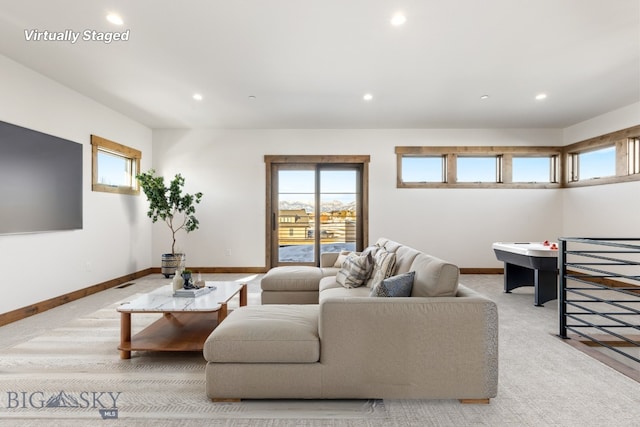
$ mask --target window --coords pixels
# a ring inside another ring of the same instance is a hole
[[[520,157],[514,156],[512,159],[512,182],[525,183],[558,183],[558,178],[557,171],[558,157],[556,154],[555,156],[537,157]]]
[[[435,146],[431,147],[396,147],[397,163],[397,188],[552,188],[559,187],[559,161],[562,151],[561,147],[526,147],[464,146],[450,147]]]
[[[616,151],[614,146],[611,146],[589,151],[573,153],[569,153],[570,177],[570,181],[575,181],[601,178],[615,176],[616,174]]]
[[[136,195],[139,194],[139,188],[136,176],[140,170],[140,166],[141,152],[137,150],[91,134],[92,154],[92,190],[96,191]]]
[[[395,146],[397,172],[396,181],[397,188],[555,188],[607,184],[640,180],[640,125],[562,147],[544,146]]]
[[[401,158],[402,165],[401,169],[402,173],[401,181],[405,182],[446,182],[446,163],[443,156],[406,156]]]
[[[640,180],[640,126],[636,126],[587,140],[572,144],[564,148],[566,159],[566,169],[564,173],[566,177],[566,186],[578,186],[597,185]]]
[[[501,182],[500,157],[465,157],[459,156],[457,159],[457,182],[480,182],[490,183]]]

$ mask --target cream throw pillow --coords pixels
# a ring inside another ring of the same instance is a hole
[[[351,252],[349,251],[343,250],[345,251],[341,251],[338,256],[335,263],[334,263],[333,267],[341,268],[343,265],[343,264],[347,257]]]
[[[395,268],[396,254],[380,248],[376,253],[374,257],[374,263],[373,270],[370,277],[367,282],[366,287],[372,288],[387,278],[391,277]]]

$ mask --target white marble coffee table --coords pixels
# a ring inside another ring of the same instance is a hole
[[[127,359],[131,358],[131,351],[202,351],[204,342],[213,329],[227,316],[227,304],[234,296],[239,295],[240,306],[247,305],[247,284],[232,282],[206,281],[206,286],[215,286],[216,289],[204,295],[193,298],[174,297],[171,285],[164,286],[148,294],[143,295],[129,302],[124,303],[117,308],[121,315],[121,337],[119,349],[121,359]],[[163,313],[162,317],[131,338],[131,313]]]

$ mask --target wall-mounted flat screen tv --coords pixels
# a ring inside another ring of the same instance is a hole
[[[11,234],[81,229],[83,225],[82,195],[83,185],[82,144],[0,121],[0,234]]]

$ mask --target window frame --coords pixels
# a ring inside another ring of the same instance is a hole
[[[484,184],[503,183],[503,154],[493,155],[462,155],[460,154],[456,156],[456,182],[463,184],[471,183]],[[494,177],[493,181],[459,181],[460,161],[462,159],[488,159],[493,161]]]
[[[432,183],[447,183],[447,160],[446,155],[438,154],[436,155],[407,155],[403,156],[398,159],[401,164],[404,158],[413,158],[436,159],[439,161],[441,169],[440,171],[441,179],[440,181],[406,181],[409,182]],[[399,174],[399,180],[401,177]],[[399,166],[402,168],[402,165]]]
[[[640,149],[636,150],[636,146],[640,147],[640,142],[634,143],[640,139],[640,125],[618,131],[575,143],[564,147],[564,161],[563,186],[567,188],[610,184],[614,183],[636,181],[640,180],[640,170],[635,171],[635,164],[640,165]],[[579,154],[605,148],[615,146],[615,176],[581,179],[576,175],[577,158]]]
[[[621,182],[640,181],[640,125],[624,129],[562,147],[552,146],[425,146],[396,146],[396,188],[566,188],[608,184]],[[571,174],[575,171],[574,154],[594,150],[614,145],[616,152],[616,175],[597,179],[571,180]],[[496,156],[501,174],[497,174],[496,182],[480,183],[456,182],[457,172],[457,155]],[[402,156],[426,157],[443,156],[445,160],[445,176],[442,182],[403,182],[402,177]],[[550,183],[525,183],[512,181],[512,160],[514,156],[550,157]]]
[[[140,171],[141,151],[135,149],[95,135],[91,135],[92,155],[92,191],[132,195],[140,195],[140,188],[136,176]],[[117,185],[110,185],[99,183],[99,167],[98,154],[100,151],[123,158],[135,169],[135,173],[131,173],[131,185],[127,186]]]
[[[608,179],[617,176],[617,168],[614,163],[614,175],[607,175],[584,178],[580,178],[580,171],[581,155],[582,155],[606,149],[613,148],[614,150],[614,162],[617,163],[617,148],[615,144],[608,144],[603,146],[570,152],[567,153],[567,163],[568,167],[567,174],[567,183],[586,182],[593,180]]]
[[[395,149],[397,164],[397,188],[535,188],[557,188],[561,186],[559,170],[559,166],[562,155],[562,147],[544,146],[539,147],[535,146],[527,147],[519,146],[398,146]],[[443,182],[406,182],[402,180],[402,160],[405,156],[418,157],[422,156],[427,157],[443,156],[446,167]],[[544,182],[538,183],[512,182],[512,161],[514,157],[549,157],[551,170],[549,174],[555,176],[555,182]],[[457,157],[496,157],[496,182],[457,182]]]
[[[627,171],[628,175],[640,174],[640,135],[635,137],[631,137],[627,139],[627,167],[628,165]]]
[[[559,184],[561,179],[560,176],[560,169],[559,167],[561,159],[561,155],[557,154],[549,156],[545,155],[525,154],[527,155],[514,154],[511,158],[511,167],[512,165],[511,178],[513,183],[543,184]],[[524,158],[529,158],[544,159],[549,160],[548,181],[513,181],[513,159],[522,159]]]
[[[340,168],[345,165],[360,168],[361,177],[360,192],[361,202],[359,207],[360,211],[361,230],[358,234],[356,247],[363,248],[368,247],[369,223],[369,171],[370,155],[264,155],[266,177],[265,181],[266,189],[265,229],[266,233],[265,240],[265,265],[269,268],[275,267],[280,264],[276,255],[277,251],[274,247],[277,243],[277,230],[275,226],[278,213],[276,212],[277,206],[274,199],[276,192],[278,171],[289,168],[294,169],[302,169],[306,166],[310,169],[325,168],[329,169],[333,166]],[[302,263],[299,265],[310,265]],[[314,229],[319,230],[320,226]]]

